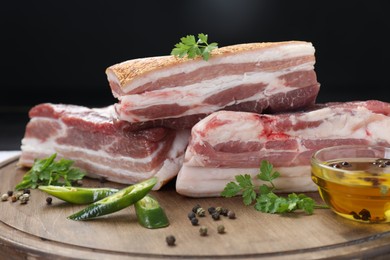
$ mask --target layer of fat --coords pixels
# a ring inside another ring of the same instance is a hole
[[[361,107],[351,112],[341,107],[331,108],[330,107],[296,115],[292,114],[289,118],[293,123],[302,122],[321,122],[318,126],[295,130],[285,130],[283,133],[292,138],[299,140],[303,139],[308,140],[335,139],[349,138],[364,139],[374,143],[380,140],[390,143],[390,135],[387,129],[390,129],[390,118],[381,114],[376,114],[365,108]],[[212,114],[207,117],[194,126],[192,130],[192,141],[201,143],[206,142],[212,146],[229,141],[252,142],[266,142],[268,137],[261,134],[264,127],[260,120],[251,113],[243,112],[220,111]],[[210,122],[217,120],[225,122],[214,127],[210,127]],[[269,115],[268,117],[278,120],[278,116]],[[303,151],[306,149],[302,147],[298,151]]]
[[[314,56],[315,50],[312,44],[308,42],[301,42],[297,43],[281,45],[271,48],[267,48],[255,51],[240,52],[240,53],[211,58],[207,61],[201,60],[191,61],[184,63],[182,63],[176,66],[165,68],[147,74],[134,80],[129,84],[122,86],[122,90],[126,93],[149,82],[154,82],[160,78],[164,78],[173,75],[183,73],[189,73],[203,67],[211,67],[218,64],[229,64],[252,63],[257,63],[282,60],[305,56]],[[116,76],[112,72],[108,72],[108,80],[120,84]]]
[[[255,101],[266,98],[279,93],[286,93],[292,90],[291,86],[287,86],[285,80],[278,78],[292,71],[280,71],[273,73],[264,72],[248,74],[223,76],[216,78],[185,86],[180,86],[173,88],[168,88],[137,94],[122,96],[120,105],[118,105],[117,109],[120,119],[132,122],[146,121],[160,118],[140,116],[132,113],[133,110],[146,109],[149,107],[163,105],[177,105],[190,108],[181,114],[168,117],[179,117],[196,114],[208,114],[221,109],[221,108],[246,102]],[[246,98],[239,100],[234,100],[222,106],[217,104],[210,104],[203,102],[207,98],[238,86],[247,84],[263,84],[266,86],[264,90]],[[305,64],[296,69],[299,71],[306,71],[314,69],[312,64]]]
[[[45,142],[35,138],[27,137],[23,138],[21,148],[22,152],[37,154],[45,154],[50,155],[57,152],[58,157],[64,157],[75,161],[77,165],[83,165],[95,171],[87,174],[92,177],[101,176],[105,177],[109,180],[121,183],[135,183],[146,179],[156,175],[159,179],[159,184],[153,189],[158,189],[170,179],[177,175],[183,159],[185,149],[188,143],[189,134],[189,130],[178,131],[171,148],[165,157],[167,157],[160,166],[150,171],[136,171],[131,168],[131,165],[138,164],[149,164],[163,147],[161,143],[159,146],[151,155],[144,158],[135,158],[118,155],[114,156],[102,150],[95,151],[78,147],[67,145],[63,145],[56,143],[56,139],[61,137],[66,136],[66,126],[61,122],[55,119],[34,117],[30,120],[42,120],[55,121],[62,126],[57,135],[53,135],[47,138]],[[86,157],[99,158],[110,158],[114,164],[107,165],[90,160]],[[125,168],[118,167],[120,166],[114,162],[126,162],[129,166]],[[85,157],[73,156],[74,153],[87,155]]]
[[[241,174],[247,174],[251,175],[253,182],[257,187],[264,183],[260,181],[255,177],[259,172],[259,168],[219,168],[197,167],[186,166],[185,162],[176,178],[176,191],[182,195],[192,197],[218,197],[228,183],[235,180],[235,176]],[[273,182],[278,189],[276,191],[281,193],[288,192],[306,192],[318,190],[311,178],[311,173],[310,166],[296,166],[294,167],[285,167],[275,168],[275,170],[281,173],[280,177]]]
[[[202,144],[206,142],[213,146],[225,142],[231,141],[254,142],[258,142],[261,135],[260,135],[264,128],[262,123],[259,119],[257,114],[247,112],[219,111],[211,114],[197,123],[191,130],[192,142]],[[213,128],[214,122],[216,126]]]

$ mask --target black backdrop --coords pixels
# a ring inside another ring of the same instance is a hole
[[[311,41],[316,49],[316,63],[315,67],[321,87],[317,102],[377,99],[390,102],[387,63],[390,57],[389,47],[385,39],[388,35],[390,27],[388,10],[384,1],[314,1],[240,0],[152,1],[148,0],[136,1],[3,1],[0,8],[1,48],[1,83],[0,107],[3,116],[15,109],[24,113],[32,106],[40,102],[69,103],[90,106],[104,106],[115,102],[108,85],[104,70],[109,66],[125,60],[147,56],[168,55],[179,38],[187,34],[208,33],[210,41],[217,41],[220,46],[246,42],[297,40]],[[24,128],[26,117],[19,128]]]

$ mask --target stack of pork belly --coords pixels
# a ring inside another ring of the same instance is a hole
[[[186,151],[184,163],[177,177],[176,186],[177,192],[184,195],[195,197],[218,196],[224,188],[228,182],[235,180],[234,176],[240,174],[250,174],[257,185],[263,184],[255,177],[259,172],[259,167],[261,160],[268,160],[281,173],[281,177],[274,181],[278,192],[296,192],[315,191],[316,187],[311,179],[310,158],[316,150],[326,147],[338,145],[390,145],[390,104],[374,100],[361,102],[331,103],[316,106],[310,111],[271,115],[243,112],[221,111],[213,113],[194,126],[192,130],[191,139]]]
[[[31,119],[26,128],[26,133],[22,143],[20,165],[31,166],[34,158],[42,157],[55,152],[60,156],[76,160],[76,165],[86,170],[91,175],[104,177],[110,180],[123,183],[134,183],[157,175],[160,181],[155,190],[177,175],[176,188],[180,194],[197,197],[218,196],[226,184],[239,174],[257,174],[261,160],[269,160],[282,175],[277,184],[281,191],[308,191],[316,189],[310,179],[309,159],[313,151],[326,146],[344,143],[358,143],[389,144],[389,138],[381,129],[388,123],[389,108],[387,104],[377,101],[319,105],[314,104],[320,88],[314,70],[315,50],[311,43],[299,41],[241,44],[215,49],[207,62],[199,58],[191,60],[167,56],[144,58],[126,61],[107,68],[106,73],[113,95],[118,99],[118,103],[105,108],[92,109],[73,105],[41,104],[30,110]]]
[[[132,125],[125,121],[117,120],[113,106],[95,109],[80,106],[44,103],[37,105],[30,110],[29,115],[31,119],[27,125],[21,148],[22,153],[18,164],[22,166],[31,167],[36,158],[45,158],[56,152],[58,158],[65,158],[74,160],[76,166],[85,170],[90,177],[103,178],[115,182],[132,184],[154,176],[158,177],[159,181],[154,188],[156,190],[176,176],[182,164],[184,152],[188,143],[189,130],[176,130],[158,127],[134,131]]]
[[[244,111],[259,113],[271,113],[301,110],[314,104],[319,90],[319,86],[314,69],[314,47],[308,42],[292,41],[288,42],[240,44],[221,48],[213,52],[213,56],[208,62],[201,59],[190,60],[167,56],[146,58],[131,60],[111,66],[106,71],[108,79],[113,95],[118,98],[118,103],[105,108],[88,108],[74,105],[52,104],[39,104],[30,110],[30,119],[21,145],[22,154],[19,161],[20,165],[31,167],[35,159],[45,157],[53,153],[74,160],[76,166],[86,170],[89,175],[123,183],[135,183],[153,176],[158,176],[160,181],[155,190],[159,188],[178,174],[181,167],[192,127],[203,118],[219,110]]]

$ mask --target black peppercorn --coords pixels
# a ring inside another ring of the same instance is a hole
[[[350,211],[350,215],[352,215],[354,219],[361,219],[361,218],[356,212],[352,211],[351,213]]]
[[[341,166],[345,167],[349,167],[352,165],[348,162],[344,161],[342,163],[341,161]]]
[[[219,214],[216,210],[213,214],[212,212],[212,218],[215,220],[219,220],[220,218],[220,212]]]
[[[10,198],[13,194],[13,191],[11,190],[7,192],[7,193]]]
[[[192,208],[192,212],[196,213],[198,209],[198,208],[202,207],[198,204],[197,204]]]
[[[170,235],[166,237],[166,242],[168,245],[169,246],[174,246],[175,244],[176,239],[175,238],[173,235]]]
[[[225,208],[222,208],[221,211],[221,215],[226,216],[228,215],[228,212],[229,210]]]
[[[47,197],[46,200],[46,201],[49,206],[52,202],[52,198],[51,197]]]
[[[234,219],[236,216],[234,211],[229,210],[227,214],[228,218],[230,219]]]
[[[213,214],[216,210],[215,207],[209,207],[208,210],[209,214]]]
[[[192,225],[194,226],[198,225],[199,221],[195,216],[194,218],[193,218],[190,220]]]
[[[342,167],[340,163],[335,163],[328,165],[332,167],[335,168],[341,168]]]
[[[188,217],[191,221],[191,219],[196,217],[196,214],[195,213],[191,211],[191,212],[188,213]]]
[[[23,192],[25,194],[30,194],[30,190],[28,189],[24,189]]]
[[[360,215],[362,220],[366,221],[371,219],[371,215],[370,213],[367,209],[363,209],[359,212],[359,216]]]

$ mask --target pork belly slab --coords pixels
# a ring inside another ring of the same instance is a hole
[[[131,128],[130,123],[116,120],[113,106],[95,109],[72,105],[53,104],[45,103],[34,107],[29,111],[30,120],[26,127],[25,135],[22,141],[21,149],[22,153],[18,165],[31,167],[35,158],[43,158],[55,153],[60,157],[75,160],[75,165],[84,170],[92,177],[103,177],[111,181],[128,184],[136,183],[156,175],[159,181],[154,188],[156,190],[176,176],[182,163],[185,149],[188,143],[189,131],[185,130],[175,130],[163,128],[154,128],[132,132],[127,129]]]
[[[199,58],[192,60],[170,56],[151,57],[126,61],[107,68],[106,74],[114,96],[119,99],[116,110],[121,120],[125,120],[141,127],[146,127],[160,125],[173,128],[189,128],[210,113],[220,110],[243,111],[260,113],[265,112],[273,113],[298,110],[311,105],[315,102],[319,90],[319,86],[314,69],[315,59],[315,49],[311,43],[300,41],[290,41],[288,42],[239,44],[220,48],[214,51],[211,58],[207,62]]]
[[[315,150],[333,145],[354,144],[390,145],[390,104],[378,101],[372,100],[363,102],[331,103],[323,105],[319,108],[311,111],[273,115],[263,115],[246,112],[218,111],[208,116],[193,127],[190,142],[186,151],[183,167],[177,176],[176,185],[177,192],[183,195],[195,197],[218,196],[229,181],[234,181],[234,175],[249,174],[253,177],[259,173],[259,167],[262,160],[268,160],[281,173],[281,177],[276,180],[275,184],[279,192],[296,192],[315,191],[316,187],[311,180],[310,159]],[[259,181],[255,182],[260,185]]]

